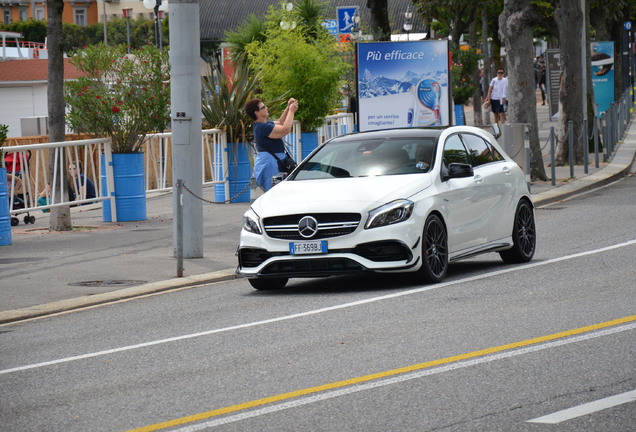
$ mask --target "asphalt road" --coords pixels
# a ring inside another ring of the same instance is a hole
[[[494,254],[452,264],[446,282],[426,287],[401,276],[350,277],[293,281],[279,292],[257,292],[241,279],[165,293],[40,319],[0,326],[0,431],[118,431],[131,430],[309,431],[636,431],[636,269],[635,176],[605,188],[537,210],[538,250],[531,264],[507,266]]]

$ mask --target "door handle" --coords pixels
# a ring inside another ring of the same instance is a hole
[[[509,175],[511,174],[511,170],[510,167],[506,166],[501,170],[505,173],[503,174]]]
[[[482,176],[480,175],[475,175],[474,179],[475,183],[479,183],[478,184],[483,182],[484,180]]]

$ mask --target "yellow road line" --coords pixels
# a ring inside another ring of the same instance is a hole
[[[546,342],[581,334],[618,325],[636,321],[636,314],[626,317],[552,334],[504,345],[484,349],[395,369],[331,383],[272,396],[209,411],[208,411],[131,430],[127,432],[147,432],[160,430],[239,411],[298,397],[353,385],[441,365],[460,361]]]

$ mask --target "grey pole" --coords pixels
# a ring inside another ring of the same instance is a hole
[[[184,273],[183,258],[183,182],[181,179],[177,179],[175,188],[176,196],[176,215],[175,219],[176,225],[176,254],[177,262],[176,277],[183,277]]]
[[[201,115],[200,41],[199,5],[198,0],[170,0],[170,42],[172,129],[172,163],[172,179],[182,179],[185,186],[194,193],[183,193],[183,258],[203,258],[203,211],[202,202],[192,195],[202,196],[202,169],[201,156],[202,152]],[[177,194],[173,192],[173,212],[177,207]],[[177,231],[175,216],[173,224],[173,233]],[[176,250],[176,235],[173,235],[173,244]]]

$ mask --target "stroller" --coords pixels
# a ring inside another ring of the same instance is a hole
[[[23,165],[26,165],[28,174],[28,163],[31,157],[31,151],[26,151],[28,152],[17,154],[13,152],[6,154],[4,160],[7,171],[7,175],[15,177],[14,179],[8,179],[8,184],[21,185],[22,183],[22,177]],[[12,204],[11,209],[12,211],[21,210],[27,208],[26,202],[28,194],[23,189],[20,193],[14,194],[11,200]],[[35,223],[35,217],[30,215],[29,211],[18,211],[11,216],[11,226],[17,226],[19,223],[18,215],[25,214],[23,220],[25,224]],[[14,186],[15,190],[20,190],[21,187]]]

